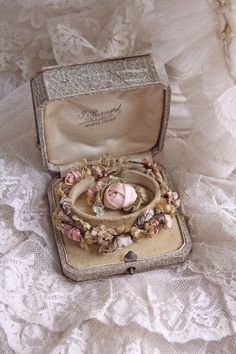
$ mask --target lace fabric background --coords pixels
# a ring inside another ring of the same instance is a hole
[[[0,353],[123,353],[127,354],[148,353],[236,353],[236,249],[235,245],[236,225],[236,176],[234,172],[236,165],[235,43],[236,5],[234,1],[153,0],[115,1],[48,0],[6,1],[1,2],[0,39],[0,95],[1,142],[0,163],[0,325]],[[157,159],[167,167],[180,194],[183,208],[193,239],[193,251],[188,261],[181,265],[132,276],[128,281],[126,276],[78,284],[68,281],[62,274],[50,224],[46,192],[51,176],[42,169],[40,153],[37,147],[29,84],[24,82],[43,65],[84,61],[88,59],[132,54],[153,50],[166,65],[173,89],[170,123],[164,150]]]

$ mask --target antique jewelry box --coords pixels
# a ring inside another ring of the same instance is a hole
[[[67,276],[76,281],[90,280],[115,275],[145,271],[182,262],[186,259],[191,249],[191,239],[183,216],[179,206],[179,199],[163,166],[158,165],[158,154],[163,147],[169,114],[170,98],[170,89],[164,68],[151,54],[132,57],[112,59],[76,65],[56,66],[45,68],[31,80],[31,85],[37,132],[42,154],[44,167],[50,171],[54,177],[48,191],[49,201],[53,227],[63,272]]]

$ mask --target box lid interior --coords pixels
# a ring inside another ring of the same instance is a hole
[[[53,172],[62,171],[84,158],[93,159],[107,153],[113,156],[131,155],[145,152],[153,148],[160,151],[162,147],[168,118],[169,98],[169,89],[167,79],[163,84],[163,75],[161,79],[150,55],[138,57],[128,58],[64,67],[49,68],[39,74],[38,78],[33,79],[31,84],[40,143],[45,166]],[[41,98],[43,93],[36,89],[40,84],[43,88],[45,97]],[[56,88],[53,92],[53,84]]]

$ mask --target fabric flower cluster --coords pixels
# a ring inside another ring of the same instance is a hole
[[[177,208],[180,206],[180,201],[177,193],[172,191],[162,176],[158,165],[150,161],[146,160],[139,162],[126,160],[122,163],[120,159],[110,159],[107,157],[91,164],[84,159],[78,167],[69,170],[60,184],[58,188],[58,194],[60,201],[59,205],[53,215],[53,221],[56,228],[66,237],[76,243],[82,248],[96,247],[99,253],[110,253],[121,247],[125,247],[134,242],[140,238],[151,238],[159,234],[161,228],[168,230],[172,228],[172,220]],[[133,169],[149,175],[158,182],[161,192],[161,199],[154,209],[150,209],[140,214],[133,225],[130,230],[125,232],[125,226],[120,226],[116,229],[110,228],[103,225],[93,226],[73,213],[69,194],[72,187],[79,181],[89,176],[95,176],[95,186],[87,190],[87,200],[89,204],[96,212],[97,216],[103,215],[104,204],[111,209],[117,209],[125,206],[128,198],[128,204],[137,198],[137,192],[140,199],[146,201],[146,196],[143,190],[138,191],[138,189],[133,190],[131,185],[125,184],[122,179],[113,175],[114,171],[122,170],[121,166],[126,169]]]

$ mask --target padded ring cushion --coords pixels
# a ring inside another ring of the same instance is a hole
[[[115,216],[110,216],[98,217],[94,215],[90,215],[82,211],[77,207],[75,203],[78,198],[90,188],[95,187],[95,177],[89,177],[77,183],[70,191],[69,196],[71,200],[72,206],[72,211],[79,217],[93,226],[104,225],[109,228],[116,228],[120,226],[125,226],[125,232],[128,232],[140,214],[149,209],[153,209],[160,201],[160,189],[158,183],[151,177],[143,173],[136,171],[130,170],[126,170],[121,172],[120,177],[124,179],[128,183],[133,184],[137,184],[147,189],[152,193],[153,197],[150,203],[139,210],[132,213],[132,212],[125,215]]]

